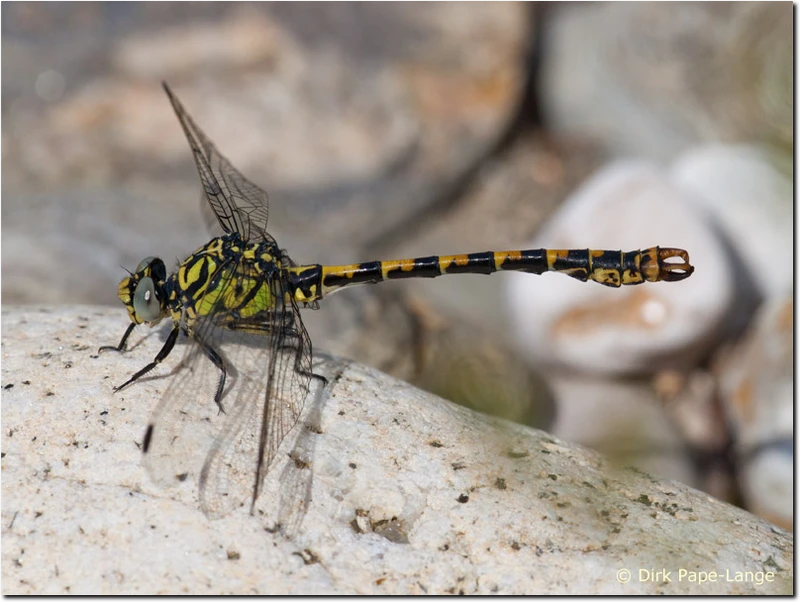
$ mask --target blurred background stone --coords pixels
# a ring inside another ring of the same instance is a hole
[[[148,230],[148,239],[184,243],[155,250],[165,256],[181,254],[203,242],[197,222],[197,195],[170,191],[171,186],[197,190],[192,158],[158,82],[168,80],[199,124],[239,169],[267,188],[272,196],[271,218],[280,241],[298,257],[325,252],[337,261],[333,248],[349,243],[339,254],[343,262],[358,246],[432,202],[442,188],[455,181],[494,146],[514,114],[523,85],[527,22],[522,6],[438,4],[423,8],[353,4],[308,9],[300,5],[239,4],[228,8],[200,9],[195,19],[156,19],[152,9],[133,3],[125,14],[112,7],[85,9],[95,21],[73,20],[73,37],[95,31],[116,16],[127,22],[122,35],[95,38],[93,52],[106,60],[86,83],[71,77],[59,54],[72,40],[65,30],[50,43],[52,54],[33,61],[12,78],[30,81],[5,94],[4,165],[10,175],[3,190],[28,193],[7,195],[11,211],[35,197],[37,205],[66,205],[64,183],[100,197],[127,192],[136,197],[136,211],[129,210],[130,200],[110,198],[106,203],[117,208],[110,220],[129,231]],[[47,72],[60,73],[66,82],[64,94],[55,103],[36,97],[35,79]],[[48,8],[4,8],[7,29],[24,17],[45,19]],[[23,55],[31,44],[29,36],[6,36],[6,42]],[[124,263],[137,263],[141,249],[130,249]],[[171,215],[187,222],[180,230],[169,223]],[[41,291],[31,290],[18,300],[31,302]],[[40,244],[41,234],[35,230],[26,233]],[[96,199],[82,210],[89,213],[98,204]],[[8,257],[9,261],[24,264],[24,257]],[[99,300],[88,296],[71,301]]]
[[[754,512],[789,530],[793,529],[794,469],[793,441],[794,401],[793,297],[773,297],[763,304],[747,336],[732,350],[721,364],[720,382],[723,402],[735,434],[737,461],[742,470],[739,474],[745,501]]]
[[[671,168],[671,175],[679,186],[693,194],[692,198],[699,203],[707,216],[724,237],[740,268],[736,275],[751,292],[761,298],[784,294],[792,290],[794,277],[794,262],[784,255],[792,245],[794,208],[792,179],[775,166],[772,154],[757,146],[738,146],[716,145],[689,150],[680,156]],[[765,258],[775,258],[769,265],[765,266]]]
[[[790,127],[793,113],[792,72],[792,8],[789,4],[748,2],[692,3],[679,8],[663,3],[632,3],[611,2],[564,6],[550,22],[547,47],[548,58],[543,65],[542,103],[551,127],[563,136],[591,137],[615,155],[669,160],[682,151],[703,142],[757,141],[791,156],[794,136]]]
[[[682,282],[647,284],[617,288],[598,286],[548,274],[536,279],[520,272],[508,276],[508,297],[518,343],[532,361],[550,367],[596,374],[624,374],[651,373],[668,369],[688,369],[706,356],[718,338],[733,306],[733,277],[723,247],[702,216],[654,165],[638,162],[623,162],[608,165],[572,194],[550,218],[527,247],[619,249],[629,251],[659,245],[690,249],[692,263],[698,268],[694,276]]]

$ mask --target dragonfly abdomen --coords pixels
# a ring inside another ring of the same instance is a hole
[[[670,281],[685,279],[693,272],[687,253],[681,249],[653,247],[629,252],[585,249],[577,250],[556,250],[546,249],[488,252],[443,256],[432,256],[408,259],[369,262],[338,266],[307,265],[289,268],[292,295],[297,302],[312,302],[343,287],[406,278],[431,278],[446,274],[489,274],[499,271],[517,271],[539,274],[549,271],[560,272],[582,281],[591,280],[613,287],[665,280]],[[679,261],[666,261],[675,258]]]

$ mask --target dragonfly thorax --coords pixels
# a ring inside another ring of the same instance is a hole
[[[284,255],[271,238],[245,243],[239,234],[234,232],[213,239],[186,258],[163,286],[168,298],[167,305],[175,321],[182,319],[190,331],[197,319],[209,317],[230,328],[236,320],[254,320],[283,306],[284,290]]]

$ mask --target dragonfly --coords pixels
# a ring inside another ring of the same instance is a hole
[[[172,321],[169,335],[155,358],[114,390],[118,392],[151,372],[171,354],[181,332],[191,342],[181,368],[165,391],[148,424],[142,446],[145,464],[156,481],[185,480],[190,472],[197,471],[200,507],[213,518],[249,504],[251,514],[282,442],[298,422],[313,384],[324,388],[328,379],[312,370],[312,344],[301,317],[300,308],[317,308],[319,299],[349,286],[407,278],[430,278],[448,274],[490,274],[500,271],[519,271],[538,275],[550,271],[613,287],[660,281],[681,281],[694,272],[686,250],[659,246],[629,252],[585,249],[557,250],[546,249],[495,251],[367,262],[346,265],[296,264],[268,231],[269,195],[235,169],[197,125],[166,83],[162,84],[190,146],[203,189],[203,195],[223,233],[196,250],[168,274],[165,263],[157,257],[147,257],[118,285],[118,296],[127,309],[130,322],[117,346],[103,346],[99,350],[125,352],[129,337],[138,325],[156,326],[163,320]],[[207,437],[213,442],[204,450],[197,431],[212,420],[192,420],[203,394],[197,381],[210,372],[217,376],[209,380],[218,421]],[[202,358],[208,359],[217,371],[212,372]]]

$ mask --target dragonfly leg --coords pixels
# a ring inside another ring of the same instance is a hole
[[[295,369],[298,374],[319,380],[325,387],[328,383],[328,379],[323,375],[315,373],[313,371],[303,369],[300,365],[303,354],[302,351],[303,339],[295,329],[291,328],[284,329],[285,338],[279,348],[281,350],[291,350],[295,352]],[[286,339],[298,342],[296,343],[289,343]]]
[[[218,408],[220,413],[224,414],[225,412],[221,400],[227,376],[227,369],[224,362],[218,352],[209,345],[199,339],[195,339],[202,349],[205,354],[216,367],[220,371],[220,375],[216,392],[214,397],[214,401]]]
[[[169,355],[173,348],[180,330],[177,324],[171,331],[165,343],[152,362],[151,362],[142,369],[137,372],[123,384],[114,388],[115,393],[124,388],[152,370]],[[122,344],[129,333],[129,330],[121,343]]]
[[[312,371],[301,371],[301,373],[312,378],[316,379],[320,381],[323,387],[327,386],[329,382],[327,378],[320,374],[315,373]]]
[[[104,351],[111,350],[119,352],[124,352],[127,340],[137,324],[132,322],[126,330],[117,346],[102,346],[98,349],[98,353],[102,353]]]

